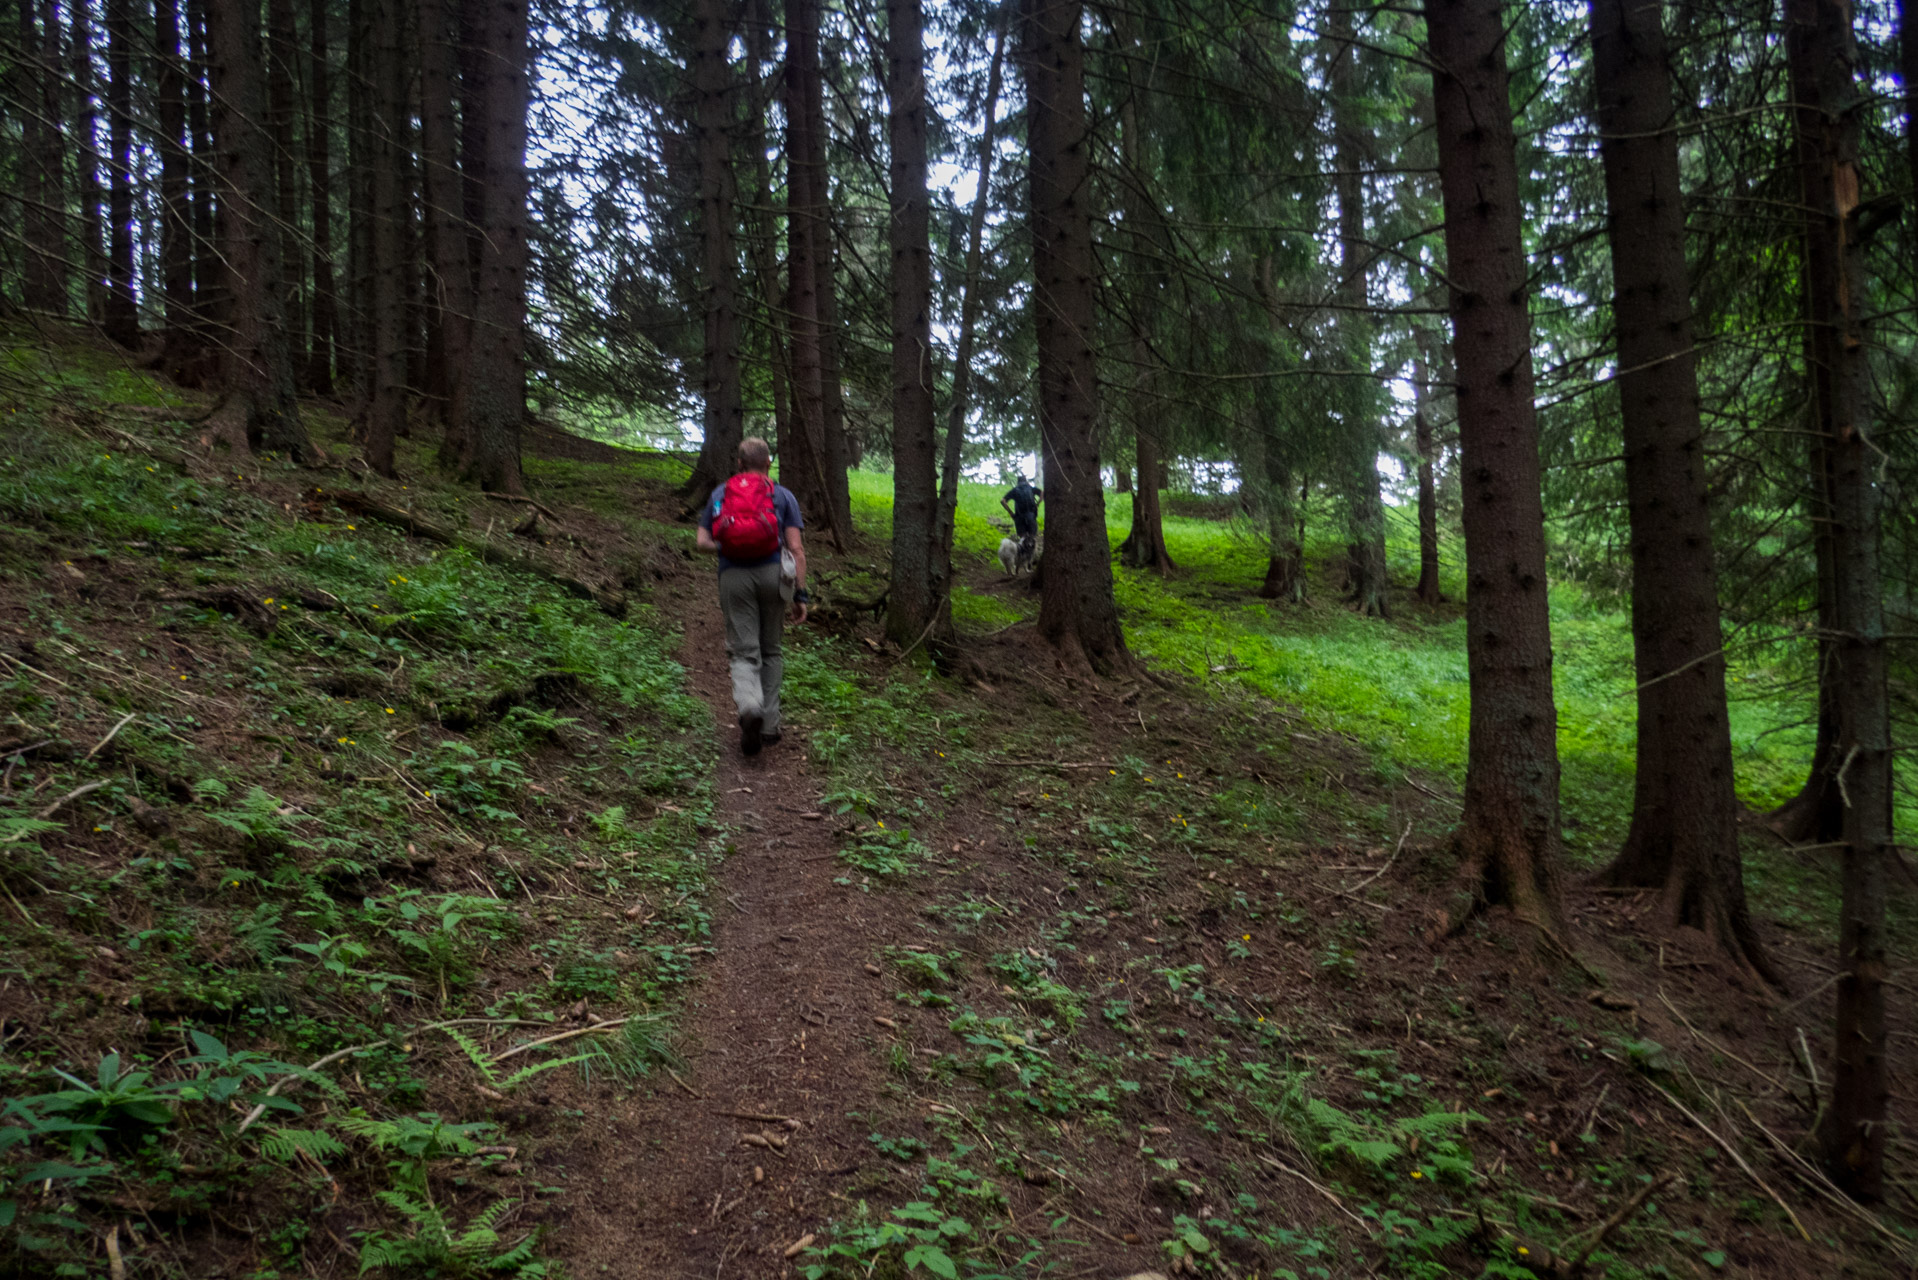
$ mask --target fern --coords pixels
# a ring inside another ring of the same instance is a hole
[[[457,1232],[443,1209],[424,1196],[397,1189],[379,1192],[376,1198],[404,1220],[408,1232],[400,1237],[377,1232],[360,1233],[360,1275],[379,1268],[406,1275],[433,1274],[445,1276],[509,1275],[531,1280],[557,1275],[548,1265],[534,1258],[539,1232],[531,1232],[511,1246],[503,1248],[498,1228],[519,1202],[500,1199]]]
[[[549,1070],[603,1056],[601,1051],[593,1050],[562,1058],[543,1061],[527,1066],[508,1076],[501,1077],[495,1062],[480,1045],[455,1028],[441,1028],[463,1051],[488,1086],[502,1093],[509,1092],[527,1080]]]
[[[269,1157],[283,1163],[290,1163],[302,1155],[323,1163],[325,1158],[343,1154],[346,1148],[338,1139],[322,1130],[272,1128],[260,1139],[261,1151]]]

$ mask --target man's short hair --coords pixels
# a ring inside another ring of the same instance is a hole
[[[748,437],[741,442],[737,450],[737,462],[742,470],[753,471],[769,471],[771,464],[771,450],[766,441],[760,438]]]

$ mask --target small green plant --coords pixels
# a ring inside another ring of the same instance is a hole
[[[68,1131],[71,1155],[75,1158],[90,1150],[104,1153],[111,1147],[125,1147],[146,1131],[171,1124],[181,1092],[179,1083],[154,1083],[151,1071],[122,1067],[119,1053],[113,1052],[103,1056],[92,1084],[56,1067],[53,1072],[75,1087],[25,1100],[42,1115],[58,1116],[72,1122]]]
[[[501,1093],[508,1093],[528,1080],[547,1071],[592,1059],[598,1055],[591,1051],[560,1058],[544,1060],[522,1068],[510,1075],[502,1075],[491,1055],[469,1037],[454,1028],[442,1028],[466,1055],[487,1085]]]
[[[952,1251],[963,1250],[962,1242],[973,1233],[968,1220],[944,1212],[931,1202],[915,1201],[893,1208],[888,1218],[876,1219],[862,1200],[854,1220],[836,1227],[831,1241],[807,1250],[808,1260],[800,1272],[808,1280],[822,1280],[843,1275],[870,1276],[883,1260],[895,1260],[907,1275],[921,1273],[947,1280],[956,1280],[960,1272]]]
[[[927,855],[927,849],[905,829],[887,829],[882,821],[870,831],[860,835],[852,845],[840,851],[839,858],[849,866],[870,876],[887,879],[903,877],[918,867]]]

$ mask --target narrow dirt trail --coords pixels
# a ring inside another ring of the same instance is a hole
[[[847,1117],[881,1087],[870,1040],[890,1005],[881,982],[864,968],[906,905],[832,883],[841,871],[833,821],[803,816],[818,811],[818,788],[804,761],[804,728],[788,722],[783,742],[748,760],[738,752],[721,619],[709,576],[662,584],[658,603],[683,626],[682,658],[694,691],[712,707],[719,730],[719,818],[733,833],[735,848],[719,869],[712,900],[715,960],[701,976],[683,1022],[681,1088],[660,1074],[658,1092],[587,1125],[568,1161],[579,1196],[554,1242],[580,1277],[765,1277],[795,1274],[785,1250],[850,1205],[834,1198],[862,1168],[875,1165],[862,1123]],[[748,1134],[785,1141],[784,1150],[750,1143]]]

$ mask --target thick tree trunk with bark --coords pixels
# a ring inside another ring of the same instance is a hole
[[[1484,903],[1504,906],[1554,936],[1562,930],[1562,838],[1538,432],[1535,414],[1527,281],[1504,37],[1506,12],[1502,0],[1429,0],[1425,6],[1435,82],[1435,110],[1457,377],[1467,574],[1468,669],[1471,697],[1464,809],[1456,839],[1467,882]]]
[[[1808,309],[1829,397],[1822,407],[1824,508],[1814,514],[1829,524],[1832,630],[1822,684],[1828,684],[1836,768],[1831,781],[1842,808],[1837,825],[1843,849],[1834,1089],[1818,1133],[1831,1177],[1854,1197],[1873,1202],[1883,1197],[1889,1087],[1885,996],[1887,875],[1893,840],[1888,676],[1880,552],[1880,447],[1870,440],[1871,387],[1864,317],[1871,304],[1860,223],[1859,134],[1867,103],[1857,84],[1857,57],[1850,0],[1786,0],[1786,39],[1806,213],[1805,278]]]
[[[309,88],[306,146],[313,237],[311,335],[309,356],[304,376],[305,388],[317,395],[331,395],[333,388],[338,323],[333,264],[333,224],[331,203],[330,138],[332,125],[330,52],[327,34],[328,0],[311,0],[309,7]]]
[[[1079,0],[1022,0],[1020,60],[1027,90],[1030,201],[1039,413],[1046,509],[1039,631],[1069,663],[1107,672],[1132,665],[1116,610],[1099,454],[1099,403],[1094,350],[1096,273],[1090,223],[1088,164],[1091,145],[1085,105]]]
[[[347,158],[344,173],[348,211],[346,270],[340,310],[341,334],[338,355],[341,375],[350,383],[356,418],[365,411],[365,400],[372,394],[374,363],[373,310],[371,306],[375,201],[372,176],[380,155],[374,123],[373,23],[367,0],[349,0],[347,11],[345,78]]]
[[[527,0],[470,0],[466,36],[480,51],[468,66],[467,113],[480,117],[484,138],[484,172],[478,183],[476,298],[467,370],[454,406],[454,426],[462,442],[461,473],[483,489],[517,494],[524,490],[520,466],[520,431],[525,412],[524,338],[528,250],[528,180],[525,165],[530,60]]]
[[[372,341],[371,382],[365,397],[360,432],[365,461],[373,471],[389,477],[395,474],[395,444],[405,428],[407,375],[404,280],[408,194],[402,181],[402,139],[406,128],[405,77],[398,4],[375,2],[366,59],[371,81],[368,151],[372,205],[370,234],[371,270],[366,301]]]
[[[1257,416],[1253,426],[1257,448],[1248,453],[1255,465],[1248,468],[1249,474],[1263,484],[1267,522],[1268,566],[1258,597],[1301,604],[1305,598],[1302,533],[1293,491],[1298,483],[1284,449],[1284,442],[1278,427],[1279,390],[1269,378],[1258,382],[1255,401]],[[1269,325],[1276,334],[1284,327],[1278,308],[1278,293],[1274,277],[1274,259],[1269,255],[1258,260],[1255,285],[1268,313]]]
[[[812,211],[812,255],[820,364],[821,416],[819,438],[825,500],[837,541],[847,546],[853,536],[847,473],[852,454],[847,434],[843,382],[843,331],[840,324],[836,282],[838,246],[834,211],[830,197],[829,137],[819,45],[819,8],[814,3],[805,95],[801,104],[808,117],[806,137],[812,151],[807,168]]]
[[[281,230],[267,208],[273,170],[269,137],[260,126],[265,108],[259,0],[209,0],[206,4],[219,204],[219,246],[227,269],[225,291],[232,315],[222,334],[226,403],[211,424],[236,452],[250,449],[280,453],[305,461],[315,454],[300,418],[286,349]]]
[[[887,633],[900,646],[916,645],[933,627],[948,603],[950,568],[938,519],[938,483],[931,320],[932,280],[923,14],[920,0],[887,0],[887,51],[889,114],[889,235],[892,305],[892,399],[894,482],[894,525]]]
[[[780,440],[780,478],[794,493],[808,517],[840,538],[828,487],[825,448],[825,390],[817,254],[831,251],[824,234],[824,145],[813,136],[814,115],[805,104],[818,93],[818,0],[786,0],[787,68],[788,311],[791,319],[791,358],[793,405],[790,439]]]
[[[1334,145],[1334,179],[1340,251],[1337,328],[1348,372],[1357,375],[1370,371],[1371,325],[1366,315],[1370,250],[1366,247],[1363,167],[1367,161],[1365,128],[1358,116],[1357,48],[1350,5],[1335,3],[1327,11],[1328,30],[1337,46],[1331,79]],[[1349,543],[1348,596],[1361,615],[1383,617],[1389,614],[1384,512],[1377,461],[1382,437],[1367,383],[1355,375],[1341,380],[1343,494]]]
[[[286,275],[287,339],[289,358],[297,372],[307,363],[306,323],[305,255],[298,250],[295,232],[300,224],[301,198],[296,130],[299,45],[293,0],[267,0],[268,103],[268,129],[273,144],[277,214],[284,236],[291,237],[282,261]]]
[[[728,53],[735,23],[726,0],[695,0],[692,11],[694,122],[699,165],[699,213],[704,347],[702,361],[703,442],[700,456],[687,483],[687,491],[699,504],[736,469],[735,455],[744,432],[734,247],[737,204],[732,152],[733,82]]]
[[[23,302],[31,309],[63,317],[69,309],[64,168],[65,141],[62,136],[62,75],[60,63],[60,28],[53,0],[18,0],[22,59],[16,71],[21,79],[20,99],[26,108],[21,119],[22,164],[24,169],[24,217],[21,229],[25,242]]]
[[[941,468],[939,511],[939,534],[946,563],[950,566],[970,396],[971,368],[979,313],[985,219],[989,208],[997,103],[1002,84],[1002,67],[1006,36],[1003,24],[996,33],[984,102],[982,126],[977,155],[977,185],[968,223],[960,321]]]
[[[1414,372],[1414,425],[1417,456],[1417,517],[1420,553],[1420,575],[1415,591],[1417,598],[1427,605],[1438,605],[1443,599],[1439,583],[1439,543],[1435,465],[1437,453],[1432,423],[1432,399],[1428,383],[1432,365],[1427,350],[1428,332],[1421,330],[1416,338],[1417,348]]]
[[[416,0],[420,74],[420,144],[422,249],[426,267],[424,372],[420,387],[426,402],[423,407],[444,425],[456,363],[451,353],[460,340],[448,331],[462,323],[459,312],[470,311],[470,303],[456,309],[452,296],[465,274],[465,236],[459,222],[460,193],[456,142],[457,59],[447,0]]]
[[[134,34],[131,0],[105,0],[108,78],[106,104],[108,114],[109,232],[108,286],[102,325],[107,336],[122,347],[135,348],[140,340],[140,324],[134,293],[134,227],[132,77]]]
[[[171,377],[180,377],[198,345],[194,315],[190,153],[186,144],[187,116],[185,67],[182,56],[179,0],[155,0],[157,114],[159,126],[158,148],[161,161],[161,252],[164,293],[164,348],[160,365]]]
[[[1156,569],[1161,576],[1170,575],[1174,565],[1164,543],[1162,497],[1165,481],[1163,460],[1159,441],[1153,429],[1135,425],[1135,452],[1137,483],[1132,492],[1132,524],[1120,548],[1121,561],[1129,567]],[[1143,396],[1151,393],[1149,384],[1136,394]],[[1142,406],[1134,405],[1135,415]]]
[[[1624,846],[1601,879],[1612,886],[1659,888],[1667,924],[1699,929],[1737,963],[1776,981],[1750,918],[1744,892],[1704,441],[1699,408],[1675,116],[1661,9],[1638,0],[1593,0],[1592,29],[1597,118],[1607,191],[1631,555],[1637,714],[1636,778],[1632,821]]]

